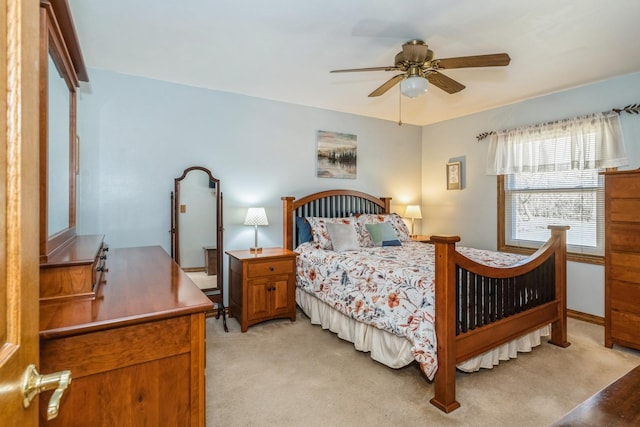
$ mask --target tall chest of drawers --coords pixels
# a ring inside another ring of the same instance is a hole
[[[605,347],[611,347],[615,344],[633,348],[640,349],[640,292],[640,169],[629,171],[606,172],[605,177]]]

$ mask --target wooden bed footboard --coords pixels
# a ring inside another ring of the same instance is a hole
[[[434,396],[430,402],[440,409],[448,413],[461,406],[455,399],[455,385],[456,365],[488,350],[548,324],[553,325],[550,343],[563,347],[571,345],[567,340],[566,279],[566,226],[549,226],[551,237],[539,250],[516,265],[506,268],[490,267],[473,261],[456,251],[455,245],[461,239],[457,236],[430,236],[435,245],[436,292],[435,325],[436,332],[438,368],[434,381]]]
[[[553,326],[550,343],[563,347],[568,347],[566,324],[567,315],[566,302],[566,230],[570,227],[562,226],[550,226],[552,236],[539,250],[516,265],[506,268],[496,268],[477,263],[456,251],[455,244],[461,240],[458,236],[430,236],[435,245],[436,290],[435,295],[435,321],[438,367],[434,380],[434,396],[430,403],[448,413],[460,406],[455,397],[455,377],[457,364],[525,334],[549,324]],[[283,197],[283,246],[292,250],[298,245],[295,218],[304,216],[341,217],[362,213],[389,214],[391,198],[378,198],[361,192],[349,190],[328,190],[297,199],[293,197]]]

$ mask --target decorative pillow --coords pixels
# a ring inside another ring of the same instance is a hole
[[[331,240],[332,246],[334,251],[340,252],[352,250],[359,250],[360,248],[358,240],[358,236],[354,224],[325,223]]]
[[[411,241],[409,229],[407,225],[400,215],[396,213],[391,213],[386,220],[387,221],[391,222],[397,234],[400,241],[402,242]]]
[[[402,246],[402,243],[398,240],[390,240],[388,241],[384,241],[382,242],[382,246]]]
[[[313,239],[311,231],[311,227],[307,220],[303,217],[296,217],[297,237],[300,244],[307,242],[314,240]]]
[[[391,214],[362,214],[357,217],[359,227],[360,245],[363,247],[369,247],[373,246],[370,236],[365,227],[366,224],[372,224],[386,222],[390,222],[393,226],[397,235],[397,239],[401,241],[401,242],[410,241],[410,232],[404,220],[396,212]]]
[[[311,217],[305,217],[311,228],[314,243],[318,249],[332,249],[331,239],[328,233],[326,226],[327,223],[350,224],[352,223],[353,219],[349,218],[333,218]]]
[[[372,239],[374,246],[383,246],[383,242],[398,241],[399,243],[398,237],[394,229],[393,225],[389,222],[384,222],[380,223],[370,224],[365,224],[365,226]]]

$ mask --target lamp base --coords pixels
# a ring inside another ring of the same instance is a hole
[[[262,253],[262,247],[252,247],[254,248],[250,248],[250,253],[257,254]]]

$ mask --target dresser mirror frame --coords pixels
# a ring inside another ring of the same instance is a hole
[[[76,236],[76,188],[77,146],[76,123],[77,100],[76,90],[79,86],[79,80],[88,81],[88,77],[69,10],[66,0],[40,0],[40,55],[39,60],[40,78],[40,153],[39,157],[40,189],[40,260],[45,263],[49,256]],[[62,109],[68,110],[68,114],[63,111],[56,111],[55,105],[49,105],[51,100],[59,102],[64,95],[64,86],[68,91],[68,102],[61,101]],[[62,160],[62,165],[54,165],[54,161]]]
[[[214,177],[209,169],[201,166],[193,166],[186,169],[180,177],[174,179],[174,193],[172,193],[171,236],[171,256],[186,272],[197,271],[207,271],[207,247],[213,243],[215,243],[216,257],[216,288],[200,288],[204,293],[222,308],[223,304],[223,198],[220,186],[220,180]],[[180,241],[181,223],[185,229],[185,218],[198,221],[197,225],[189,222],[188,227],[196,230],[200,225],[203,229],[211,225],[215,236],[215,242],[208,240],[194,241],[190,251],[192,253],[200,252],[200,259],[204,265],[181,265],[181,257],[184,261],[185,255],[181,253],[181,245]],[[181,200],[181,194],[186,193],[186,187],[181,190],[181,186],[187,186],[188,175],[196,174],[205,174],[207,179],[201,182],[208,182],[208,189],[214,193],[215,205],[210,210],[203,204],[191,204],[189,200]],[[200,222],[200,221],[212,221],[212,223]],[[192,209],[198,209],[195,213]],[[184,216],[188,213],[188,217]]]

